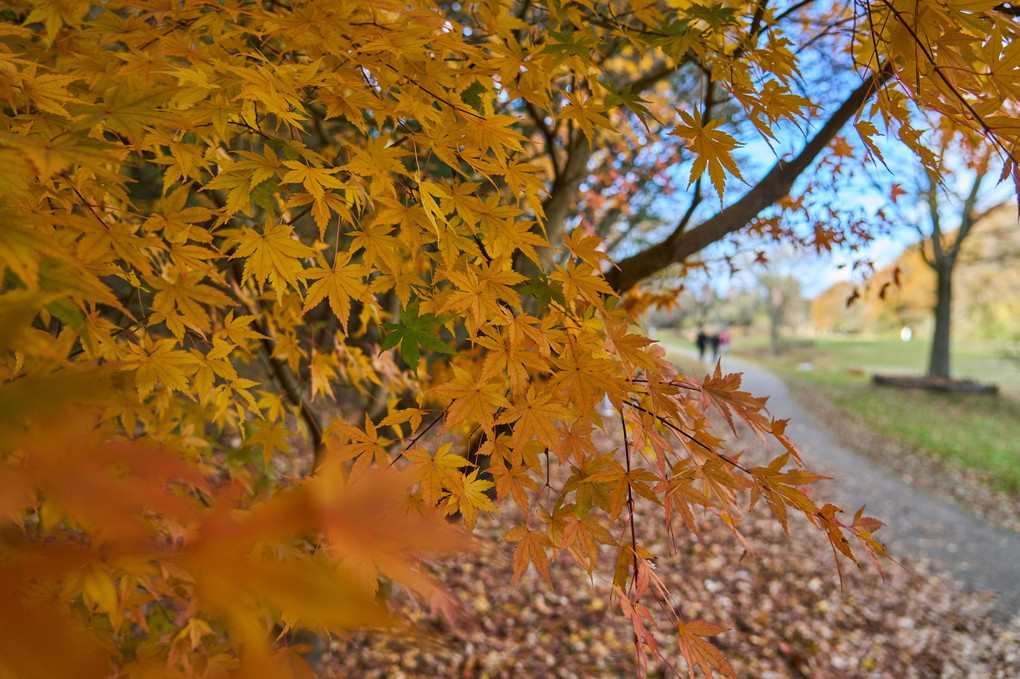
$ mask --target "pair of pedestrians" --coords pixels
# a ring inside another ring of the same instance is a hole
[[[719,360],[720,353],[724,354],[728,352],[731,339],[728,331],[724,329],[718,333],[708,334],[703,327],[699,326],[696,340],[696,344],[700,361],[704,361],[706,350],[710,348],[712,357],[711,362],[715,363]]]

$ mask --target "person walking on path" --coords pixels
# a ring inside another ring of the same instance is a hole
[[[720,352],[724,355],[728,353],[731,341],[731,337],[728,329],[724,328],[719,334]]]
[[[720,344],[720,337],[718,333],[714,333],[710,336],[709,341],[711,346],[712,354],[712,363],[716,364],[719,358]]]
[[[697,348],[699,361],[703,361],[705,352],[708,342],[708,337],[703,327],[699,326],[696,341],[696,346]]]

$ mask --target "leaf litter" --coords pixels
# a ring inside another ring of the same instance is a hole
[[[712,638],[739,677],[873,679],[960,677],[971,679],[1009,679],[1020,676],[1020,614],[1005,622],[993,616],[993,593],[967,593],[947,575],[934,572],[926,561],[906,559],[886,569],[884,580],[868,565],[858,569],[844,560],[842,589],[829,545],[806,525],[804,517],[790,517],[800,524],[790,540],[762,502],[742,518],[740,529],[752,552],[717,519],[698,518],[700,540],[684,528],[669,536],[659,508],[639,501],[634,514],[641,541],[656,557],[656,573],[673,595],[677,610],[687,620],[704,619],[729,630]],[[511,587],[513,545],[498,539],[520,519],[516,507],[499,515],[479,518],[475,532],[482,540],[482,548],[456,561],[434,564],[436,575],[462,603],[453,621],[424,609],[402,592],[393,592],[391,603],[406,622],[394,630],[361,632],[331,640],[316,669],[321,677],[555,677],[570,678],[637,676],[640,671],[631,626],[610,596],[615,555],[606,548],[592,579],[564,553],[549,565],[553,588],[532,568]],[[689,676],[674,635],[662,617],[657,635],[673,668],[650,663],[649,676]]]

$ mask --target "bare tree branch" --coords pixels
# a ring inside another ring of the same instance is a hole
[[[559,155],[556,143],[556,137],[554,131],[547,125],[541,112],[530,102],[526,102],[527,109],[536,127],[542,134],[545,141],[546,151],[550,157],[554,176],[554,181],[560,177],[561,172]]]
[[[951,247],[949,256],[956,260],[963,242],[977,222],[976,216],[974,211],[978,199],[980,187],[986,173],[985,168],[978,171],[973,182],[969,193],[963,204],[961,214],[961,223],[956,235],[956,237]]]
[[[796,179],[805,172],[843,126],[854,117],[862,105],[892,77],[892,68],[887,65],[867,79],[849,96],[795,158],[789,161],[779,161],[755,186],[736,202],[690,231],[678,229],[664,241],[620,262],[617,268],[607,274],[608,283],[619,293],[625,292],[645,278],[675,263],[679,263],[711,244],[743,228],[763,210],[788,194]]]

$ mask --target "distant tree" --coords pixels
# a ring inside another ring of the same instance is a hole
[[[797,310],[805,304],[802,294],[800,281],[790,273],[763,272],[756,277],[759,288],[761,307],[765,311],[768,325],[770,348],[772,355],[780,354],[783,331],[788,328]]]
[[[914,226],[921,238],[919,253],[924,262],[935,273],[935,299],[932,311],[934,322],[928,369],[928,376],[947,379],[951,377],[950,360],[951,351],[953,283],[954,272],[961,259],[961,249],[976,225],[1001,205],[1001,201],[989,206],[981,207],[982,187],[988,174],[991,152],[986,146],[963,143],[961,147],[968,162],[968,169],[953,174],[945,168],[925,168],[927,184],[923,194],[927,209],[927,223],[916,221]],[[958,175],[970,176],[965,195],[958,195],[950,183]],[[954,231],[947,222],[949,218],[956,222]]]

